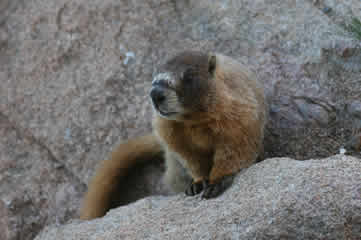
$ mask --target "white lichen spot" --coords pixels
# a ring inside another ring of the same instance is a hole
[[[135,59],[135,54],[132,52],[128,52],[125,54],[126,56],[123,62],[125,64],[123,65],[127,65],[131,60],[131,59]]]
[[[13,199],[11,197],[5,196],[2,198],[2,201],[6,207],[7,208],[12,210],[13,208],[14,210],[14,204],[15,206]]]
[[[346,149],[342,147],[342,148],[339,149],[339,153],[343,155],[346,153]]]
[[[65,134],[64,139],[66,140],[70,140],[71,138],[71,130],[72,129],[68,128],[65,130]]]

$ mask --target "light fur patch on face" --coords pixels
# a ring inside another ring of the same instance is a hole
[[[155,84],[160,81],[166,81],[168,85],[172,86],[174,77],[172,73],[168,72],[164,72],[162,73],[158,73],[158,74],[154,76],[152,83],[152,85]]]

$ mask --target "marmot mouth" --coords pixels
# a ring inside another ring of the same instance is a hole
[[[172,115],[177,114],[177,112],[172,111],[174,112],[168,111],[163,111],[157,104],[153,102],[153,106],[154,108],[161,116],[168,117]]]
[[[177,114],[177,112],[165,112],[161,110],[158,108],[157,109],[157,110],[160,114],[162,116],[168,117],[172,115]]]

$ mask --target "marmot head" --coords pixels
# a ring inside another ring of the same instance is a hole
[[[212,54],[207,54],[199,52],[189,51],[191,52],[183,52],[169,60],[162,66],[158,70],[153,79],[150,95],[154,109],[159,116],[172,120],[181,120],[179,121],[191,120],[195,117],[199,118],[203,113],[207,112],[212,101],[212,83],[214,74],[216,67],[216,55]]]

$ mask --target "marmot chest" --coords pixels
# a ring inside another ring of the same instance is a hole
[[[212,135],[212,131],[206,126],[189,126],[182,123],[177,122],[173,121],[158,121],[155,127],[158,135],[171,151],[178,153],[186,158],[203,157],[211,155],[213,152],[214,147],[214,143]]]

